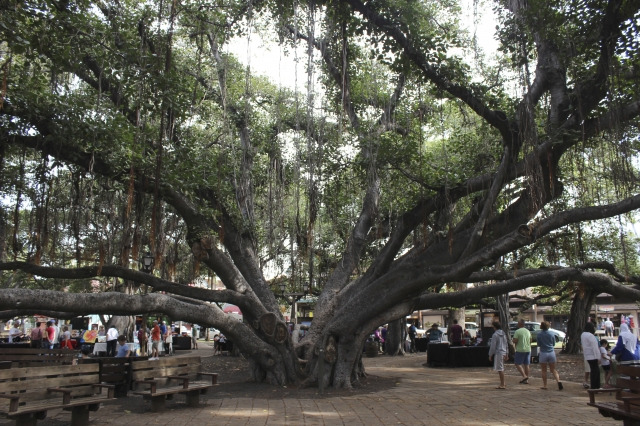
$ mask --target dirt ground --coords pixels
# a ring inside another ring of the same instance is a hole
[[[202,357],[204,371],[220,372],[219,383],[224,383],[225,393],[246,396],[259,395],[278,398],[294,392],[297,396],[302,392],[311,395],[318,395],[320,391],[316,388],[299,389],[294,387],[278,387],[260,384],[248,381],[249,373],[249,363],[241,357],[219,355],[221,356]],[[557,354],[558,362],[556,366],[562,381],[582,383],[584,379],[584,364],[582,355],[571,355]],[[394,387],[394,380],[377,377],[373,375],[368,375],[357,388],[351,391],[344,391],[329,389],[325,390],[325,394],[334,395],[340,392],[374,392]],[[513,363],[507,363],[505,373],[510,376],[515,376],[519,375]],[[540,378],[540,364],[531,364],[531,378]],[[468,370],[474,371],[474,367]],[[548,380],[552,380],[550,374]]]
[[[302,388],[293,386],[281,387],[249,381],[249,362],[240,356],[233,356],[217,355],[219,356],[202,357],[203,371],[219,372],[219,378],[218,383],[225,384],[216,391],[216,395],[227,394],[242,397],[282,398],[290,394],[298,396],[318,397],[321,393],[317,387]],[[368,374],[354,390],[347,390],[325,389],[323,395],[328,396],[344,394],[376,392],[382,390],[392,388],[395,384],[395,379],[383,378]]]

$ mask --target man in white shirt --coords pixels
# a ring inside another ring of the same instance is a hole
[[[119,334],[118,330],[112,325],[108,330],[106,338],[107,342],[107,357],[115,357],[117,350],[117,341]]]
[[[60,328],[59,328],[57,320],[53,320],[52,319],[53,323],[52,325],[55,331],[55,333],[53,343],[53,348],[60,348],[60,344],[59,340],[60,336]]]
[[[613,337],[613,333],[614,325],[610,318],[607,318],[604,324],[605,335],[608,337]]]
[[[9,332],[9,343],[13,343],[17,337],[19,342],[19,339],[23,334],[19,327],[20,326],[20,322],[18,321],[14,321],[11,328]]]

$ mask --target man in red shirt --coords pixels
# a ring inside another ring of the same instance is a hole
[[[463,331],[462,327],[458,324],[458,320],[453,318],[453,325],[449,327],[449,340],[452,346],[460,346],[462,343],[462,339]]]
[[[153,326],[151,331],[152,349],[152,353],[151,358],[158,358],[159,354],[159,347],[161,340],[161,331],[157,320],[153,320]]]
[[[54,348],[55,340],[55,329],[53,326],[53,321],[48,321],[46,325],[45,335],[47,342],[47,346],[50,350]]]

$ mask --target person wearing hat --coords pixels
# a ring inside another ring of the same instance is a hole
[[[433,323],[429,331],[428,332],[428,336],[429,342],[440,342],[442,338],[443,332],[439,329],[438,324],[439,323]]]
[[[153,326],[151,331],[152,349],[151,359],[158,359],[159,355],[159,347],[161,340],[161,330],[156,319],[153,322]]]

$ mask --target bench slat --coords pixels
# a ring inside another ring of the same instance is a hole
[[[186,394],[188,406],[197,406],[199,394],[204,393],[214,385],[217,374],[201,372],[201,358],[199,357],[163,358],[158,360],[134,361],[132,365],[132,382],[137,385],[134,394],[141,395],[146,399],[151,400],[152,411],[158,411],[164,408],[166,396],[181,393]],[[211,382],[199,381],[199,375],[211,375]]]

